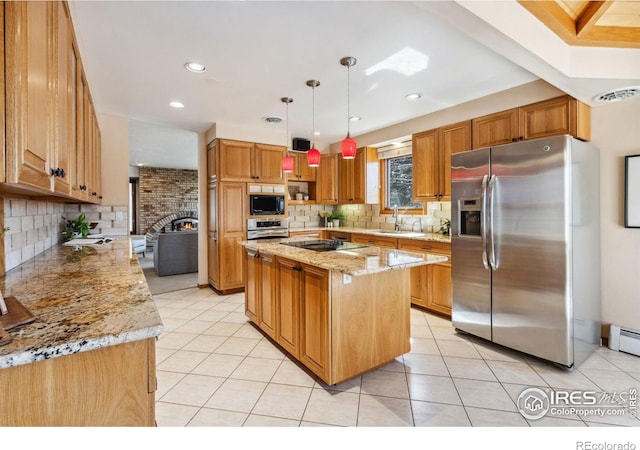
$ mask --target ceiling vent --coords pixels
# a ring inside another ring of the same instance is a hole
[[[262,120],[267,123],[270,124],[274,124],[281,123],[283,119],[281,117],[275,116],[272,116],[268,117],[263,117]]]
[[[594,97],[594,100],[607,103],[615,102],[627,99],[632,97],[640,93],[640,86],[632,86],[634,87],[629,87],[612,90],[598,95]]]

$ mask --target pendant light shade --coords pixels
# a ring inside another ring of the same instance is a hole
[[[286,131],[285,142],[286,150],[288,153],[289,145],[289,134],[288,130],[289,118],[288,109],[289,107],[289,103],[293,102],[293,99],[288,97],[284,97],[280,99],[284,103],[286,103],[287,110],[286,121]],[[290,173],[294,171],[294,158],[287,155],[282,160],[282,170],[286,173]]]
[[[321,155],[321,153],[315,148],[311,148],[307,153],[307,158],[308,166],[311,167],[318,167],[320,163]]]
[[[318,167],[320,163],[321,153],[315,148],[315,144],[316,143],[312,142],[312,147],[307,153],[307,162],[309,167]],[[320,85],[320,82],[316,80],[307,80],[306,85],[312,88],[312,136],[315,136],[315,88]]]
[[[348,127],[347,135],[341,144],[341,151],[343,159],[351,159],[355,158],[357,147],[356,141],[350,137],[350,98],[349,94],[350,82],[350,67],[356,64],[357,60],[353,57],[345,57],[340,60],[340,64],[347,67],[347,121]]]
[[[287,156],[282,159],[282,168],[283,172],[288,173],[289,173],[293,172],[294,168],[294,158],[289,156]]]

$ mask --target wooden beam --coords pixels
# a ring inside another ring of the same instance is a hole
[[[519,1],[517,2],[527,10],[568,44],[576,44],[576,24],[571,16],[561,7],[554,1]]]
[[[606,11],[613,3],[612,1],[590,1],[578,17],[575,23],[576,35],[578,38],[587,33],[593,28]]]

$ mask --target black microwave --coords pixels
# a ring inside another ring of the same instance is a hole
[[[250,199],[249,203],[250,207],[250,215],[285,215],[285,199],[284,195],[279,195],[261,194],[259,195],[250,195]]]

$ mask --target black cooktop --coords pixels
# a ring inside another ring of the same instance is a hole
[[[309,250],[317,251],[321,252],[325,251],[346,250],[367,247],[366,245],[347,242],[340,240],[307,240],[303,241],[295,241],[283,243],[285,245],[297,247]]]

